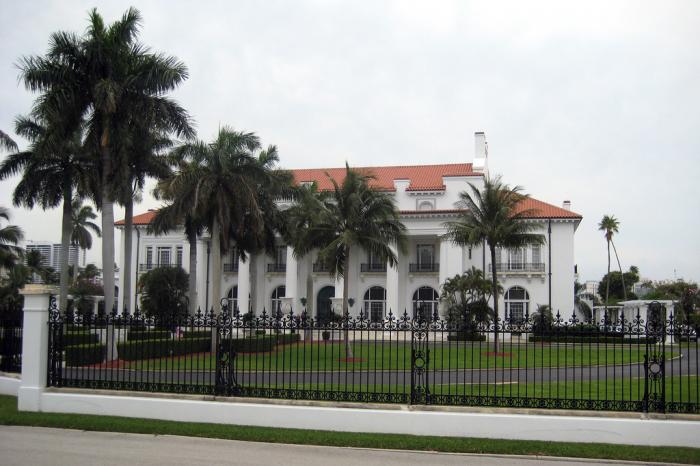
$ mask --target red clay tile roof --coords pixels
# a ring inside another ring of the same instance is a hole
[[[556,219],[583,219],[580,214],[555,206],[533,198],[528,198],[519,205],[517,211],[532,210],[524,218],[543,219],[551,218]],[[458,213],[464,211],[459,209],[439,209],[430,211],[406,210],[399,211],[403,215],[432,214],[443,214]]]
[[[155,216],[157,210],[150,210],[146,212],[138,215],[133,216],[133,225],[149,225]],[[120,220],[116,222],[115,221],[115,225],[120,226],[124,226],[124,220]]]
[[[473,171],[471,163],[457,164],[428,165],[406,166],[354,167],[357,170],[374,175],[375,179],[369,184],[381,190],[394,191],[394,180],[402,179],[411,180],[407,190],[445,190],[442,178],[446,176],[476,176],[481,175]],[[327,174],[340,184],[344,178],[347,169],[344,168],[295,169],[291,171],[297,184],[304,182],[316,182],[320,191],[333,189]]]

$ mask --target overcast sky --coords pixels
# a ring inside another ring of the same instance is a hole
[[[369,1],[220,2],[190,1],[0,1],[0,129],[13,134],[15,116],[28,111],[34,97],[18,82],[17,61],[22,55],[44,54],[50,33],[58,30],[85,31],[88,10],[95,5],[108,21],[116,20],[131,4],[140,10],[144,19],[141,40],[153,49],[177,56],[189,66],[190,77],[174,96],[195,117],[200,138],[212,139],[220,124],[257,132],[265,144],[277,144],[285,168],[352,165],[380,165],[471,162],[474,131],[486,131],[492,173],[501,173],[508,183],[522,185],[532,196],[559,206],[565,198],[584,218],[576,234],[576,259],[582,279],[599,279],[606,270],[605,242],[596,225],[604,214],[614,214],[622,222],[617,244],[624,267],[639,265],[643,277],[700,279],[700,157],[700,1],[563,2]],[[60,240],[60,209],[48,212],[13,209],[13,222],[23,227],[29,240]],[[15,179],[0,183],[0,205],[10,206]],[[136,213],[159,205],[147,193]],[[87,258],[99,262],[99,241]]]

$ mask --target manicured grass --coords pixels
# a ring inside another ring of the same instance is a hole
[[[347,433],[323,431],[178,422],[89,415],[17,412],[15,397],[0,396],[0,425],[34,426],[99,431],[135,433],[158,435],[175,435],[276,443],[407,450],[451,452],[456,453],[475,453],[554,456],[695,464],[700,464],[700,448],[627,446],[597,443],[574,443],[465,438],[366,433]]]
[[[487,342],[429,343],[431,369],[511,368],[566,367],[638,363],[643,361],[645,347],[637,345],[589,344],[575,344],[567,345],[534,343],[530,344],[504,344],[498,349],[503,355],[493,356],[494,346]],[[399,341],[382,343],[364,342],[352,342],[353,361],[348,363],[343,342],[317,343],[301,343],[277,346],[275,350],[267,353],[237,353],[237,370],[270,371],[343,371],[350,368],[376,371],[411,369],[411,351],[410,342]],[[128,367],[134,369],[206,370],[215,368],[215,362],[211,354],[192,354],[179,357],[172,357],[130,362]],[[668,358],[676,355],[667,351]]]

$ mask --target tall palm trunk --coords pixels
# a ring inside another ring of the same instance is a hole
[[[60,271],[59,282],[60,288],[59,311],[65,313],[67,305],[67,299],[69,284],[69,266],[68,261],[70,243],[72,231],[72,190],[69,184],[65,184],[63,191],[63,205],[62,216],[61,239],[60,261],[59,263]],[[77,270],[74,270],[74,275],[77,275]],[[78,264],[74,264],[76,269]]]
[[[218,313],[221,297],[221,249],[220,226],[217,218],[215,218],[213,222],[211,234],[212,247],[211,250],[211,266],[212,270],[211,274],[212,280],[212,306]]]
[[[613,241],[611,239],[611,242],[616,259],[619,269],[621,276],[622,285],[623,289],[623,295],[625,302],[627,299],[627,297],[625,284],[624,279],[624,275],[619,258],[616,248]]]
[[[346,246],[345,251],[345,258],[343,266],[344,270],[343,285],[343,303],[342,308],[343,312],[344,332],[344,342],[346,357],[348,359],[353,358],[353,354],[349,339],[349,308],[348,310],[349,279],[350,248]]]
[[[499,347],[499,333],[498,329],[499,323],[498,300],[498,281],[497,276],[496,253],[495,246],[489,244],[491,258],[492,270],[492,285],[493,289],[494,309],[494,313],[495,317],[494,322],[494,352],[498,353]]]
[[[123,270],[122,272],[123,280],[122,292],[124,297],[125,307],[124,311],[127,316],[132,314],[131,298],[132,292],[132,272],[132,246],[133,240],[132,236],[133,224],[133,198],[129,198],[124,201],[125,211],[125,221],[124,230],[125,238],[123,255],[124,253]]]
[[[114,307],[114,291],[115,287],[114,274],[114,217],[111,187],[111,163],[109,147],[109,127],[105,124],[103,128],[100,146],[102,169],[101,178],[102,184],[101,191],[101,202],[102,250],[103,283],[104,295],[105,313],[111,313]],[[118,356],[115,336],[114,325],[110,325],[107,334],[107,361],[116,360]]]
[[[190,314],[195,314],[198,306],[197,299],[197,246],[196,242],[197,238],[196,232],[187,230],[187,235],[189,246],[189,279],[188,288],[189,308]]]
[[[610,251],[610,241],[608,238],[607,243],[607,272],[606,289],[606,293],[605,308],[606,318],[607,318],[609,299],[610,277],[611,260]]]

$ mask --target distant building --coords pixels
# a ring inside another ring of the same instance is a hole
[[[26,252],[34,250],[39,251],[42,257],[41,265],[45,267],[50,267],[57,271],[60,270],[60,256],[61,244],[57,243],[37,241],[28,241],[25,247]],[[76,246],[69,246],[68,260],[68,264],[80,267],[85,267],[85,251]]]
[[[599,296],[598,294],[598,290],[599,282],[594,280],[589,280],[584,283],[584,287],[580,290],[579,294],[589,294],[593,296]]]

